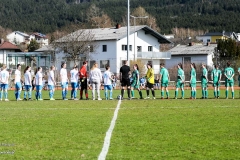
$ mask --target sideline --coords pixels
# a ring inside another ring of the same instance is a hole
[[[104,142],[101,153],[99,154],[98,159],[99,160],[105,160],[107,155],[110,144],[111,136],[112,136],[112,132],[115,126],[115,123],[117,119],[119,108],[120,110],[121,100],[119,100],[116,108],[114,112],[114,116],[113,117],[109,128],[107,132],[106,131],[106,135],[104,141]]]

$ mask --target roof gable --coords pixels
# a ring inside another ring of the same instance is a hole
[[[5,42],[0,45],[0,50],[14,50],[20,52],[22,51],[15,45],[9,42]]]

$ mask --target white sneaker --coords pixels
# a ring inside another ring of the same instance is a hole
[[[72,99],[75,100],[79,100],[76,98]]]
[[[98,98],[98,100],[103,100],[100,98]]]
[[[22,99],[18,98],[17,101],[22,101]]]
[[[145,99],[150,99],[150,97],[146,97]]]
[[[62,100],[69,100],[66,98],[64,99]]]
[[[157,98],[153,97],[154,100]]]
[[[5,99],[5,101],[10,101],[7,99]]]

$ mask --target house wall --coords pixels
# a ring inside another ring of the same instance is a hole
[[[9,34],[8,33],[7,38],[9,41],[10,42],[14,44],[19,44],[23,42],[25,42],[25,37],[15,32],[13,32]]]
[[[191,55],[187,56],[179,55],[175,56],[177,55],[172,55],[172,58],[168,60],[166,60],[166,66],[165,64],[166,68],[168,68],[169,69],[175,67],[173,66],[177,66],[178,63],[180,63],[184,64],[184,57],[191,57],[191,63],[199,64],[204,63],[208,65],[208,66],[212,66],[213,64],[212,58],[212,54],[208,54],[210,55]]]

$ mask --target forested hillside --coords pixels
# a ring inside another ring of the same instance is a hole
[[[84,0],[85,3],[79,3],[84,1],[74,0],[0,0],[0,26],[14,30],[18,30],[28,32],[36,31],[44,33],[50,33],[55,31],[55,30],[73,23],[79,23],[86,27],[91,27],[88,23],[89,6],[94,3],[100,10],[110,17],[113,25],[118,22],[124,25],[127,9],[127,0]],[[130,0],[132,10],[140,6],[144,8],[147,12],[156,18],[156,22],[162,33],[170,33],[172,28],[177,27],[207,30],[212,31],[223,31],[221,30],[240,32],[240,0]]]

